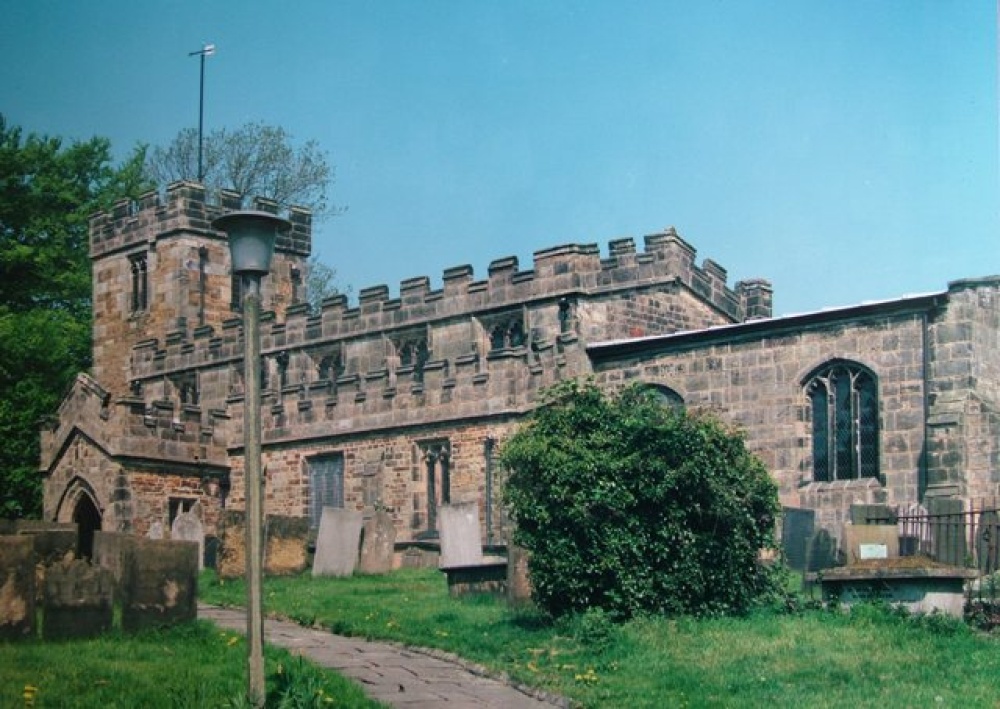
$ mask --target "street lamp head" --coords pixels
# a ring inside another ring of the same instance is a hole
[[[269,271],[277,235],[288,231],[291,226],[290,222],[267,212],[249,210],[228,213],[215,219],[212,223],[212,228],[228,233],[231,254],[233,274],[265,276]]]
[[[212,56],[215,52],[216,48],[214,44],[205,44],[201,52],[206,56]]]

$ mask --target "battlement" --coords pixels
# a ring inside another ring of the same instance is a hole
[[[517,257],[498,258],[489,265],[487,279],[476,280],[472,266],[464,265],[445,269],[440,289],[432,289],[427,275],[403,280],[397,297],[391,298],[386,284],[360,289],[357,305],[351,306],[344,294],[327,298],[317,314],[304,303],[288,307],[283,321],[268,311],[262,317],[262,346],[265,356],[275,357],[282,352],[305,352],[312,363],[290,378],[293,384],[326,379],[319,361],[325,357],[343,357],[342,375],[357,376],[359,382],[406,371],[408,362],[400,358],[408,343],[430,349],[430,366],[436,358],[451,367],[469,357],[484,357],[496,347],[489,340],[498,327],[517,326],[520,347],[543,348],[570,332],[565,319],[571,304],[588,303],[588,317],[601,302],[607,313],[588,326],[576,326],[575,335],[607,339],[633,332],[636,328],[614,330],[616,320],[625,320],[617,304],[643,297],[662,300],[653,309],[676,310],[662,301],[683,291],[706,312],[710,322],[663,319],[645,331],[649,334],[770,316],[771,288],[767,280],[744,281],[729,289],[726,270],[711,259],[696,267],[696,250],[672,229],[644,237],[644,251],[638,251],[632,237],[611,241],[605,258],[596,244],[569,244],[536,251],[532,270],[520,270]],[[179,329],[137,342],[131,354],[131,380],[150,380],[187,371],[239,370],[243,354],[241,320],[232,317],[217,328],[205,326],[189,332]]]
[[[123,199],[115,203],[111,210],[92,215],[90,221],[90,255],[93,260],[116,252],[154,243],[158,239],[182,232],[213,238],[223,239],[224,235],[211,229],[211,221],[226,212],[247,208],[279,214],[279,205],[272,200],[256,197],[248,203],[243,202],[238,193],[226,190],[208,192],[203,185],[194,182],[183,181],[170,184],[163,193],[154,190],[146,193],[136,200]],[[299,207],[291,207],[285,215],[293,226],[288,232],[279,236],[275,246],[276,251],[308,256],[311,249],[312,216],[309,210]]]
[[[388,286],[384,284],[363,288],[359,291],[358,305],[352,309],[344,296],[336,296],[325,301],[319,318],[323,337],[356,334],[371,330],[385,330],[468,313],[496,311],[543,299],[581,294],[594,295],[625,289],[642,289],[673,281],[686,287],[731,321],[738,322],[750,317],[769,316],[770,283],[761,279],[737,283],[735,289],[728,287],[726,269],[708,258],[700,267],[695,264],[696,250],[679,236],[672,227],[661,233],[644,237],[644,251],[638,252],[633,238],[610,241],[608,258],[602,258],[597,244],[568,244],[536,251],[532,270],[520,270],[518,257],[512,256],[494,260],[489,265],[486,279],[476,280],[471,265],[454,266],[443,271],[441,289],[432,289],[430,277],[420,276],[401,281],[398,298],[391,298]],[[753,312],[748,312],[748,298],[753,299]],[[289,314],[289,330],[296,329]],[[310,316],[304,312],[297,314],[304,319]]]

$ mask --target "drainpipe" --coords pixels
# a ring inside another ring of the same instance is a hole
[[[493,526],[492,521],[493,509],[493,457],[496,441],[496,439],[488,436],[484,441],[485,474],[486,480],[485,484],[486,488],[485,513],[486,519],[487,546],[492,546],[494,542],[493,537]]]

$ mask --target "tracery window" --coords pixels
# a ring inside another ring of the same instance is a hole
[[[814,373],[806,383],[805,390],[809,399],[812,418],[813,480],[828,481],[879,477],[879,457],[878,388],[876,376],[865,367],[852,362],[838,361],[826,365]]]

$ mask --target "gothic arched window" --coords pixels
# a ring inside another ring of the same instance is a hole
[[[865,367],[852,362],[838,361],[823,366],[806,381],[805,390],[810,402],[812,425],[813,463],[813,480],[827,482],[839,480],[879,477],[879,445],[878,384],[875,375]]]

